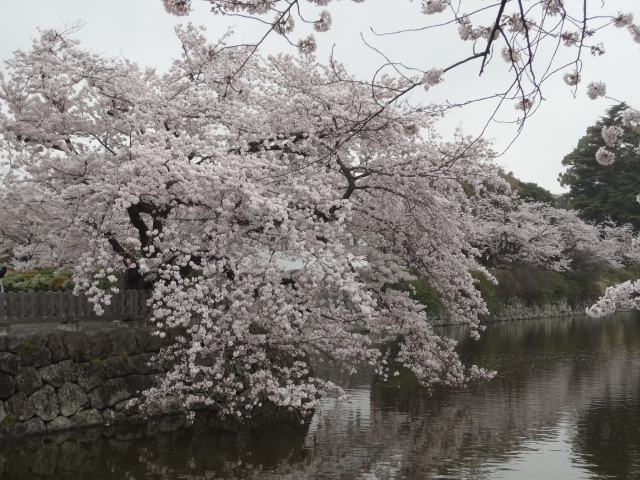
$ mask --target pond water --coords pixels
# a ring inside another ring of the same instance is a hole
[[[500,372],[494,380],[459,391],[437,391],[430,396],[406,375],[384,384],[364,369],[352,377],[341,377],[338,372],[325,372],[346,386],[353,399],[351,403],[328,401],[305,426],[285,423],[235,430],[220,430],[207,427],[204,422],[189,428],[177,428],[177,419],[166,419],[145,427],[92,430],[0,443],[0,479],[80,479],[344,479],[527,479],[640,479],[640,314],[622,313],[602,319],[575,317],[491,324],[479,342],[472,341],[461,328],[447,328],[445,333],[460,341],[459,350],[466,360]]]

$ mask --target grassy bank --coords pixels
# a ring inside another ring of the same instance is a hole
[[[629,280],[634,280],[640,277],[640,264],[625,268],[600,272],[587,272],[581,271],[559,272],[527,267],[509,270],[491,270],[491,274],[498,280],[497,286],[478,271],[470,271],[476,282],[476,288],[481,294],[492,314],[499,314],[504,304],[516,299],[529,305],[545,305],[558,302],[565,302],[572,306],[578,307],[590,302],[595,302],[608,286],[617,284]],[[441,313],[444,309],[437,293],[423,276],[415,280],[397,283],[390,287],[403,291],[411,291],[411,297],[425,305],[427,312],[431,314]]]

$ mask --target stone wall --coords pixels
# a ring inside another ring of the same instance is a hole
[[[567,316],[586,315],[585,309],[593,303],[586,303],[582,305],[572,306],[569,302],[563,301],[554,302],[543,304],[529,304],[518,299],[514,299],[502,305],[500,311],[482,318],[483,323],[487,323],[522,320],[563,316]],[[456,323],[445,313],[431,318],[431,323],[435,325],[450,325]]]
[[[494,322],[511,321],[563,316],[585,315],[585,309],[593,303],[581,305],[571,306],[567,301],[560,301],[540,305],[536,304],[531,305],[516,299],[504,304],[499,312],[486,318],[484,322]]]
[[[152,335],[150,328],[102,328],[92,331],[67,331],[57,330],[0,336],[0,438],[27,434],[60,431],[79,427],[140,420],[135,411],[127,407],[128,401],[153,385],[163,373],[159,366],[150,363],[151,357],[168,341]],[[165,413],[177,410],[177,404],[167,404]]]

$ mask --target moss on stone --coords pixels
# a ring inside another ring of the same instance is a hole
[[[13,425],[16,421],[14,416],[12,414],[8,414],[5,418],[0,424],[0,429],[4,429],[9,427]]]
[[[18,355],[23,356],[43,348],[45,346],[32,342],[29,338],[24,338],[21,343],[18,350]]]

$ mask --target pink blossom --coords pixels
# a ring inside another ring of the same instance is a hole
[[[304,39],[303,39],[298,42],[298,49],[300,53],[305,54],[312,54],[317,49],[317,44],[314,35],[310,35]]]
[[[329,30],[332,22],[331,16],[327,10],[321,12],[319,19],[314,23],[314,29],[319,32],[325,32]]]
[[[560,14],[564,12],[563,0],[544,0],[544,4],[546,8],[547,13],[552,16]]]
[[[631,108],[627,108],[621,115],[622,124],[627,127],[630,127],[639,123],[640,123],[640,111]]]
[[[603,138],[608,146],[615,146],[619,141],[621,136],[623,135],[624,131],[621,127],[617,126],[608,126],[610,127],[604,126],[601,133]]]
[[[587,87],[587,94],[590,99],[595,99],[606,95],[606,85],[602,82],[590,82]]]
[[[615,154],[604,147],[600,147],[596,153],[596,160],[599,164],[604,165],[611,165],[615,160]]]
[[[640,306],[636,300],[640,294],[640,280],[634,282],[628,281],[618,285],[607,288],[603,296],[598,301],[598,302],[586,310],[587,314],[594,317],[606,315],[615,312],[617,308],[624,307],[631,307],[636,309]]]
[[[581,78],[579,72],[574,72],[572,73],[566,73],[563,75],[563,79],[566,84],[570,86],[574,86],[578,84],[580,82]]]
[[[640,26],[639,26],[635,24],[631,24],[627,25],[627,28],[631,34],[633,39],[636,43],[640,43]]]
[[[521,58],[520,52],[516,51],[511,48],[507,47],[503,47],[501,51],[501,53],[502,57],[505,62],[510,63],[518,62],[522,59]]]
[[[292,16],[290,16],[285,19],[283,19],[278,15],[274,24],[277,32],[283,35],[287,35],[293,31],[295,26],[295,22]]]
[[[423,0],[422,5],[422,9],[423,13],[429,15],[442,12],[445,10],[448,5],[448,0]]]
[[[623,13],[619,13],[617,17],[615,17],[613,21],[615,26],[618,28],[620,28],[631,25],[633,21],[633,15],[632,13],[628,13],[624,14]]]
[[[560,36],[565,46],[569,47],[577,45],[580,39],[580,36],[578,32],[576,32],[564,31]]]
[[[426,72],[423,77],[423,81],[427,90],[429,86],[437,85],[443,81],[443,70],[434,68]]]
[[[532,100],[528,98],[524,98],[522,99],[521,99],[516,103],[515,108],[518,110],[527,111],[531,109],[533,105],[533,100]]]
[[[190,5],[190,0],[163,0],[164,6],[168,12],[177,16],[184,16],[189,14],[191,8]]]

